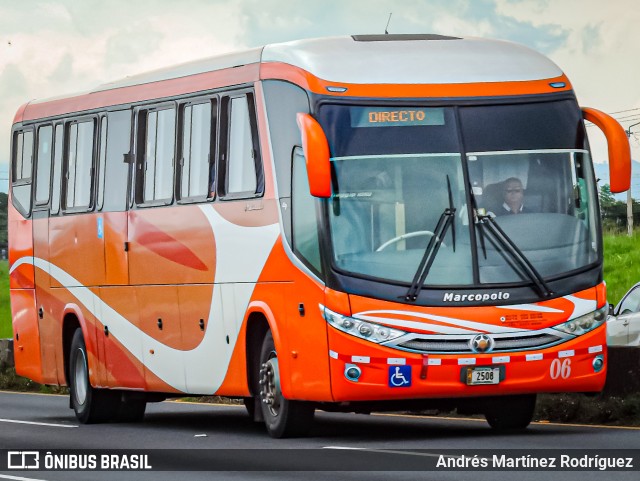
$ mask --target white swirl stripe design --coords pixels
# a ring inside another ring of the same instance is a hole
[[[407,328],[444,334],[467,334],[471,332],[483,332],[495,334],[500,333],[525,332],[530,330],[506,326],[503,326],[425,313],[397,310],[373,310],[356,313],[353,318],[379,323],[398,328]],[[595,311],[598,303],[594,300],[586,300],[570,295],[562,297],[573,304],[573,309],[566,319],[567,321]],[[559,309],[533,304],[521,304],[517,305],[495,306],[502,309],[547,313],[561,313],[566,312]],[[414,321],[396,318],[397,316],[410,317],[435,321],[450,324],[451,326],[426,322],[422,320]]]
[[[213,394],[220,388],[226,374],[241,323],[237,323],[236,332],[231,333],[232,345],[227,345],[222,310],[218,302],[211,302],[206,332],[200,344],[193,349],[186,351],[172,348],[160,342],[137,327],[107,304],[98,296],[62,269],[41,258],[24,257],[13,263],[10,273],[23,264],[31,264],[48,273],[63,286],[82,286],[70,288],[69,292],[101,323],[109,326],[109,333],[128,351],[150,371],[169,385],[182,392],[190,392],[189,386],[197,387],[195,392],[203,394]],[[220,283],[241,277],[245,285],[249,284],[251,288],[234,290],[235,313],[244,313],[248,307],[255,285],[279,234],[278,224],[256,227],[245,227],[231,223],[217,213],[213,206],[200,206],[212,229],[216,242],[216,270],[212,301],[215,297]],[[154,356],[143,355],[148,350],[154,350]],[[186,372],[189,380],[188,386]]]
[[[362,312],[353,315],[354,318],[380,323],[390,326],[402,328],[403,327],[446,334],[467,334],[471,332],[504,333],[517,332],[524,332],[529,330],[496,325],[430,314],[407,311],[395,310],[375,310]],[[413,321],[405,320],[389,317],[398,315],[448,323],[459,327],[448,326],[421,321]]]

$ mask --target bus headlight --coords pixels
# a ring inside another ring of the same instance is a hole
[[[325,307],[320,304],[320,308],[324,318],[330,325],[339,330],[359,338],[378,343],[382,343],[399,337],[407,333],[403,331],[374,323],[369,321],[363,321],[336,313]]]
[[[553,327],[554,329],[577,336],[590,332],[604,323],[606,319],[608,310],[608,306],[605,306],[597,310]]]

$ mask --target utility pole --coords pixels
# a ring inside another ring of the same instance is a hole
[[[633,234],[633,203],[631,191],[631,185],[627,193],[627,227],[628,235],[630,238]],[[640,122],[630,125],[626,131],[626,133],[630,141],[632,133],[632,128],[636,126],[640,125]]]

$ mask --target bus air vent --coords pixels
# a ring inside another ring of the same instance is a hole
[[[460,354],[473,353],[469,342],[476,334],[468,335],[428,335],[410,334],[399,338],[385,345],[399,349],[423,353]],[[491,352],[517,351],[544,348],[552,346],[568,340],[562,333],[551,332],[545,330],[522,333],[490,334],[495,344]]]

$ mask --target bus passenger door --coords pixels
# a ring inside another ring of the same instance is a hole
[[[101,118],[99,155],[97,201],[98,208],[103,214],[103,226],[105,261],[105,286],[129,285],[128,254],[128,211],[128,201],[130,178],[132,166],[130,162],[132,111],[128,110],[109,112]]]
[[[53,130],[52,124],[37,128],[35,167],[35,182],[32,217],[34,258],[49,261],[50,175],[51,177],[54,145]],[[56,355],[56,347],[60,339],[61,322],[56,319],[55,309],[56,299],[51,289],[51,285],[48,266],[35,267],[36,304],[42,364],[42,382],[54,384],[64,383],[64,373],[58,371]],[[61,152],[62,145],[61,136],[55,147]],[[58,356],[61,362],[63,356]],[[60,161],[58,155],[55,160]]]
[[[128,243],[128,224],[129,188],[132,166],[130,162],[132,119],[132,109],[108,112],[100,117],[97,173],[96,208],[100,213],[98,229],[103,238],[104,272],[103,286],[100,290],[100,297],[103,303],[99,317],[103,329],[97,331],[99,355],[101,362],[100,376],[106,385],[113,387],[136,388],[140,389],[144,387],[144,370],[139,359],[141,357],[142,341],[137,330],[140,324],[136,294],[134,289],[129,288]],[[116,319],[110,318],[107,313],[110,308],[114,310]]]

